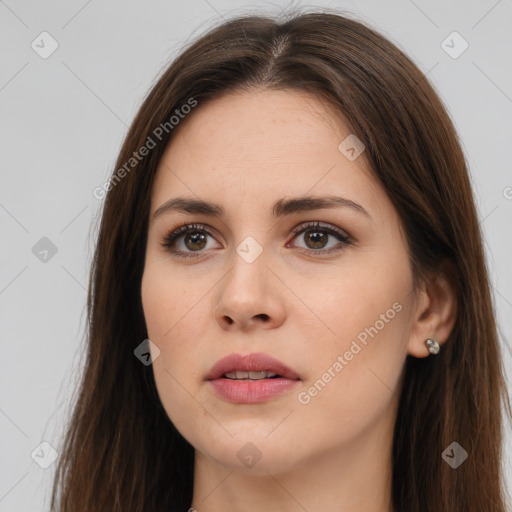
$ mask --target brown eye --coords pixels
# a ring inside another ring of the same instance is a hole
[[[202,233],[198,232],[191,232],[184,235],[184,243],[186,247],[192,250],[200,250],[206,246],[206,235]]]
[[[304,240],[306,250],[304,252],[311,255],[320,255],[340,251],[346,246],[352,244],[350,236],[344,232],[333,226],[329,225],[323,225],[318,222],[313,224],[302,225],[294,230],[295,238]],[[325,249],[331,238],[337,239],[340,242],[329,248]]]
[[[208,237],[213,237],[209,230],[202,225],[193,224],[195,225],[185,225],[169,233],[162,241],[162,246],[166,248],[168,251],[181,257],[199,257],[208,243]]]
[[[324,232],[318,230],[310,231],[305,232],[304,240],[306,240],[306,244],[310,243],[312,244],[312,248],[317,249],[322,249],[327,243],[330,235]]]
[[[295,234],[295,238],[300,239],[301,235],[304,242],[303,252],[309,255],[321,255],[328,254],[342,250],[345,246],[353,244],[351,237],[346,233],[338,228],[329,224],[323,225],[319,222],[314,223],[303,224],[293,230]],[[162,240],[161,244],[170,252],[180,257],[199,257],[204,251],[208,244],[208,237],[214,238],[212,233],[203,225],[194,224],[183,226],[171,232]],[[325,248],[331,243],[331,239],[337,239],[339,243],[334,243],[331,247]],[[286,247],[290,247],[289,243]]]

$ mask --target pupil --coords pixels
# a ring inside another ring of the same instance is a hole
[[[206,238],[204,234],[200,233],[194,233],[190,234],[190,233],[186,235],[186,239],[185,243],[189,249],[199,249],[203,248],[206,244],[205,240]],[[192,243],[195,244],[201,242],[203,242],[201,246],[199,247],[196,246],[195,248],[188,245],[188,241],[189,241],[192,240]]]
[[[314,231],[307,235],[310,241],[312,240],[314,248],[321,248],[325,246],[326,241],[326,237],[325,233]],[[323,239],[323,244],[322,242]]]

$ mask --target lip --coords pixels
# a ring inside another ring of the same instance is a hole
[[[221,397],[232,403],[247,403],[245,404],[264,402],[290,390],[301,381],[299,374],[280,361],[266,354],[260,353],[252,353],[247,355],[237,354],[232,354],[219,360],[212,368],[204,380],[209,382],[215,392]],[[265,371],[277,373],[280,377],[276,378],[249,381],[224,378],[224,374],[233,371],[252,371],[256,372]]]
[[[280,361],[266,354],[260,353],[253,353],[245,355],[234,353],[219,360],[212,368],[206,377],[206,381],[220,378],[226,373],[233,371],[253,371],[257,372],[264,371],[270,371],[278,374],[286,379],[295,380],[300,380],[300,376],[294,371]]]

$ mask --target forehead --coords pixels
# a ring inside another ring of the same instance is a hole
[[[349,159],[339,147],[342,142],[354,136],[340,115],[318,97],[309,93],[289,90],[272,90],[267,89],[249,92],[232,92],[198,106],[177,126],[160,162],[152,193],[152,211],[172,196],[197,196],[203,199],[213,198],[227,206],[234,201],[239,205],[241,200],[253,202],[253,207],[262,207],[267,198],[269,204],[284,196],[339,194],[352,195],[351,199],[368,202],[384,192],[370,170],[364,152],[354,160]]]

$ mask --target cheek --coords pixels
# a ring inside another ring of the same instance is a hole
[[[170,268],[169,264],[164,261],[162,263],[149,261],[146,265],[142,279],[141,288],[142,304],[149,338],[160,346],[165,346],[186,323],[188,327],[195,325],[190,320],[190,315],[194,316],[194,310],[199,306],[200,291],[194,287],[188,286],[181,276]]]
[[[198,392],[191,384],[201,380],[203,376],[199,374],[199,367],[197,363],[200,359],[202,342],[204,335],[200,330],[200,318],[205,315],[204,306],[199,301],[204,292],[197,288],[184,286],[176,275],[169,272],[169,268],[164,268],[164,262],[161,269],[158,264],[148,264],[145,269],[141,285],[141,295],[143,308],[149,339],[156,344],[160,351],[159,355],[152,364],[157,390],[165,410],[178,429],[203,413],[204,411],[192,397]]]
[[[141,288],[141,296],[143,309],[149,338],[153,341],[157,342],[170,327],[170,323],[176,314],[177,301],[171,301],[167,286],[167,280],[164,274],[159,273],[155,265],[146,263],[142,279]]]
[[[357,340],[365,351],[386,350],[403,341],[403,335],[407,330],[407,310],[408,298],[411,282],[406,272],[400,273],[398,269],[381,262],[374,266],[370,262],[362,266],[339,270],[331,275],[329,279],[322,279],[322,286],[313,291],[311,286],[296,288],[306,304],[311,304],[313,313],[309,312],[300,321],[303,328],[316,325],[322,334],[314,344],[310,344],[311,350],[309,354],[313,359],[326,355],[331,358],[350,349],[352,341]],[[319,343],[323,347],[319,351]]]
[[[393,422],[392,414],[400,393],[400,379],[406,355],[404,336],[406,325],[404,309],[398,312],[388,307],[393,305],[383,300],[382,304],[383,308],[376,307],[374,311],[385,314],[388,310],[387,323],[368,311],[353,315],[340,313],[335,328],[341,334],[337,339],[335,345],[328,344],[325,355],[320,355],[319,347],[307,356],[312,363],[312,368],[301,394],[297,396],[298,412],[297,418],[302,417],[309,432],[322,432],[325,443],[350,443],[370,427],[384,422],[390,429]]]
[[[409,328],[411,275],[403,270],[408,268],[406,260],[391,259],[387,261],[381,258],[373,264],[369,259],[364,266],[345,273],[343,277],[331,280],[329,285],[322,288],[322,299],[316,302],[315,312],[328,328],[314,343],[304,343],[304,359],[311,362],[306,385],[300,403],[312,413],[311,418],[322,417],[322,410],[328,410],[334,419],[333,429],[339,421],[347,427],[352,426],[355,432],[389,407],[391,400],[399,394],[399,382],[407,352],[406,347]]]
[[[142,302],[149,339],[158,346],[160,352],[159,357],[154,360],[153,365],[155,380],[167,382],[162,388],[166,394],[170,388],[174,389],[178,382],[183,382],[183,377],[189,382],[197,369],[197,359],[200,349],[201,341],[204,337],[199,331],[199,318],[204,308],[195,296],[195,292],[182,287],[175,277],[166,277],[166,273],[161,272],[154,267],[150,267],[144,274],[141,287]]]

